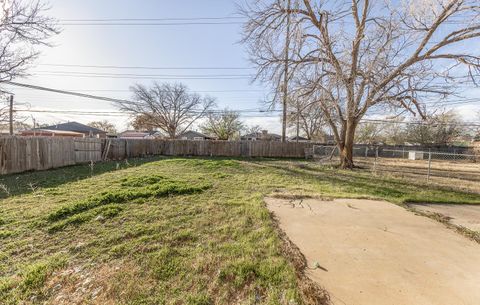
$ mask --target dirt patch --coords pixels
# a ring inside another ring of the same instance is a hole
[[[419,305],[458,304],[475,305],[480,299],[478,281],[480,277],[480,245],[448,229],[444,225],[426,217],[418,216],[398,206],[386,202],[366,200],[344,200],[322,201],[317,199],[289,200],[268,197],[266,201],[269,208],[277,217],[280,227],[305,256],[308,263],[308,276],[327,290],[334,304],[362,305],[413,304]]]
[[[141,277],[138,267],[130,263],[126,262],[118,263],[116,265],[108,264],[85,267],[71,267],[67,269],[55,272],[46,284],[45,290],[45,294],[50,297],[42,304],[68,305],[80,305],[84,304],[99,305],[110,305],[121,303],[126,297],[142,293],[151,288],[153,284],[148,282],[142,281],[142,286],[138,284]]]
[[[448,218],[450,223],[459,226],[464,227],[468,229],[473,231],[480,232],[480,205],[472,205],[430,204],[409,204],[409,206],[417,210],[430,213],[435,213],[443,215]]]

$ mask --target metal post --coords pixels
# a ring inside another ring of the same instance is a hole
[[[431,169],[431,149],[429,149],[429,153],[428,166],[427,181],[428,183],[430,179]]]
[[[13,131],[13,99],[14,101],[13,95],[10,95],[9,110],[9,132],[10,136],[13,136],[14,132]]]
[[[365,153],[365,157],[367,160],[368,156],[368,146],[364,147],[366,148]]]

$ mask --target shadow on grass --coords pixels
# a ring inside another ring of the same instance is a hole
[[[131,159],[127,161],[111,161],[98,163],[94,164],[93,168],[88,164],[77,165],[42,171],[34,171],[16,174],[12,174],[0,176],[0,200],[6,197],[31,193],[38,188],[51,188],[59,186],[66,183],[82,180],[106,173],[112,171],[138,166],[150,162],[162,159],[161,157],[153,157],[151,158],[141,158]]]

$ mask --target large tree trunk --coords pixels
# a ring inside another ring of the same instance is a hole
[[[353,158],[353,150],[355,134],[357,123],[355,120],[350,120],[352,121],[347,122],[345,131],[343,144],[339,146],[340,158],[340,167],[344,169],[353,169],[354,165]]]

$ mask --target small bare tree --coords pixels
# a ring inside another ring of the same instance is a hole
[[[211,112],[207,116],[206,122],[200,126],[202,131],[207,134],[215,137],[220,140],[229,140],[234,138],[244,127],[244,126],[240,119],[240,114],[236,112],[226,109],[220,113]]]
[[[287,118],[288,126],[296,131],[298,127],[299,134],[301,133],[305,135],[308,140],[311,140],[317,138],[323,134],[325,125],[327,124],[322,110],[316,105],[309,100],[301,97],[296,97],[289,100],[288,106],[289,114]]]
[[[103,121],[93,121],[87,124],[88,126],[99,129],[108,133],[110,133],[114,134],[117,132],[116,128],[114,124],[106,120],[101,120]]]
[[[466,134],[466,129],[463,123],[456,113],[452,111],[449,111],[437,114],[430,116],[424,121],[417,121],[407,125],[405,129],[407,142],[425,145],[431,144],[444,145],[451,145],[462,135]]]
[[[140,85],[136,85],[131,88],[133,95],[133,101],[120,101],[117,103],[120,109],[130,113],[135,116],[142,116],[150,124],[154,127],[160,129],[166,133],[171,140],[184,132],[189,128],[199,119],[205,116],[210,109],[215,106],[215,102],[214,98],[208,97],[202,97],[195,93],[190,93],[188,89],[185,85],[178,83],[172,84],[164,83],[160,84],[155,82],[150,88]]]
[[[0,94],[0,124],[3,124],[8,122],[9,120],[9,103],[3,100],[3,98]]]
[[[135,130],[148,131],[152,131],[156,128],[154,123],[150,121],[149,115],[145,115],[141,114],[139,115],[135,115],[130,124]]]
[[[259,125],[252,125],[250,126],[246,126],[244,129],[247,135],[248,134],[256,134],[261,132],[263,128]]]
[[[49,38],[53,35],[59,33],[55,20],[43,14],[49,9],[40,1],[10,0],[0,1],[0,82],[5,81],[9,81],[17,77],[25,76],[28,68],[38,57],[40,52],[34,48],[37,46],[51,46],[48,42]]]
[[[374,122],[364,122],[360,123],[356,130],[355,139],[357,140],[354,142],[361,144],[377,144],[384,141],[386,136],[383,132],[386,124],[382,124]]]
[[[285,71],[289,70],[288,79],[295,80],[292,90],[309,97],[324,113],[341,153],[341,167],[353,168],[353,148],[355,131],[360,121],[365,115],[373,113],[392,113],[401,114],[408,112],[424,116],[427,105],[432,106],[432,102],[460,92],[466,83],[477,84],[480,74],[480,50],[472,46],[480,45],[480,4],[478,0],[405,0],[401,1],[337,0],[292,0],[288,6],[285,0],[258,0],[244,6],[241,10],[248,20],[244,27],[244,41],[249,47],[252,60],[258,67],[258,79],[272,83],[277,88]],[[285,69],[286,60],[289,68]]]

